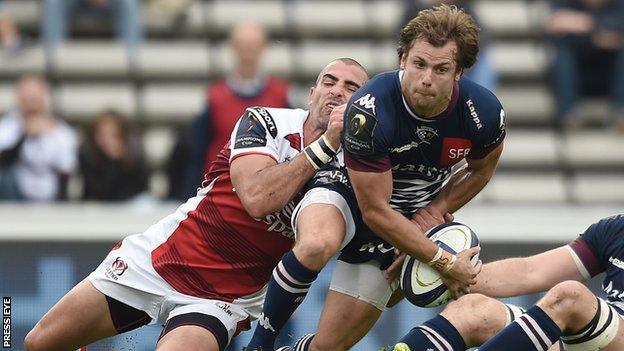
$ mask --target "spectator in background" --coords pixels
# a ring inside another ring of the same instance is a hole
[[[118,113],[113,111],[106,111],[97,115],[88,130],[85,142],[81,145],[79,154],[80,166],[84,184],[82,199],[87,200],[110,201],[119,201],[132,199],[146,192],[148,188],[148,179],[149,173],[139,138],[134,133],[128,121]]]
[[[78,12],[84,15],[96,18],[107,17],[114,21],[115,30],[118,38],[122,40],[128,49],[131,57],[134,51],[141,40],[142,34],[140,18],[140,4],[139,0],[44,0],[42,27],[42,37],[48,49],[52,49],[57,45],[67,39],[73,15]]]
[[[624,2],[620,0],[555,0],[551,2],[552,12],[546,24],[546,30],[551,35],[556,51],[555,59],[553,63],[554,87],[557,102],[559,123],[564,129],[573,129],[579,127],[582,122],[578,106],[580,96],[597,95],[610,95],[613,121],[620,130],[624,129]]]
[[[12,20],[8,13],[4,10],[3,5],[4,1],[0,0],[0,46],[6,53],[13,54],[18,52],[22,44],[21,37],[19,31]]]
[[[498,84],[498,75],[489,56],[487,33],[481,33],[480,49],[478,59],[475,65],[469,71],[465,72],[465,76],[492,91],[496,91]],[[401,24],[401,28],[415,16],[419,11],[443,4],[454,5],[461,9],[462,8],[479,22],[479,19],[475,12],[472,0],[404,0],[404,15]]]
[[[233,54],[234,68],[228,76],[215,82],[207,87],[206,106],[185,133],[180,138],[170,161],[175,164],[183,157],[184,149],[188,149],[188,159],[183,176],[179,173],[180,168],[170,169],[170,189],[180,193],[170,193],[170,197],[176,199],[185,199],[195,194],[210,164],[227,141],[236,122],[247,107],[255,106],[278,107],[289,107],[289,85],[286,81],[267,74],[261,70],[261,61],[267,45],[267,33],[263,27],[254,22],[242,22],[235,26],[229,35],[229,44]]]
[[[48,201],[66,198],[66,187],[69,176],[74,170],[76,163],[76,138],[73,130],[64,122],[53,115],[51,109],[51,96],[49,87],[46,81],[40,76],[25,76],[20,78],[16,86],[16,98],[18,106],[15,110],[9,112],[0,118],[0,199],[11,200]]]

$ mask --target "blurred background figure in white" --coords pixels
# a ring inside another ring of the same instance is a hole
[[[65,198],[67,182],[76,165],[76,137],[72,128],[63,121],[53,115],[51,108],[51,98],[49,84],[40,76],[24,76],[17,82],[15,90],[17,107],[0,118],[0,200],[49,201]]]

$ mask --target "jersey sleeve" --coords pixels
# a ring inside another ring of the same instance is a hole
[[[353,95],[348,104],[344,118],[343,138],[344,156],[346,166],[357,171],[372,172],[384,172],[391,169],[391,163],[388,149],[389,141],[384,134],[384,123],[389,120],[390,112],[383,101],[378,98],[384,95],[375,93],[375,87],[366,85]]]
[[[259,107],[253,107],[246,110],[235,126],[230,139],[230,150],[231,148],[230,162],[240,156],[252,154],[259,154],[268,156],[277,161],[279,160],[278,151],[276,123],[271,115],[266,109]]]
[[[611,251],[616,246],[615,241],[620,239],[624,230],[624,215],[617,215],[603,219],[593,224],[573,242],[568,245],[581,272],[587,279],[605,271],[606,265],[613,253]]]
[[[498,146],[504,139],[506,134],[505,119],[505,112],[499,100],[491,92],[486,89],[481,87],[479,92],[472,97],[467,103],[470,116],[474,121],[473,125],[475,136],[472,143],[473,145],[467,158],[474,159],[482,159]]]

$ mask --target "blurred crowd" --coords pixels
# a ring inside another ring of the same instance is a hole
[[[118,111],[104,110],[92,117],[87,125],[71,126],[55,112],[51,103],[51,88],[45,76],[25,75],[14,81],[15,107],[0,116],[0,200],[25,201],[55,201],[69,198],[102,201],[127,201],[149,197],[151,169],[146,161],[140,128]],[[608,114],[604,116],[605,128],[624,130],[624,0],[553,0],[547,2],[550,9],[541,29],[552,49],[548,79],[556,100],[555,128],[567,131],[582,128],[585,123],[582,108],[583,99],[599,96],[608,102]],[[246,107],[256,105],[282,107],[292,107],[290,83],[283,78],[273,76],[263,71],[260,64],[270,38],[266,30],[256,22],[241,22],[231,30],[228,40],[234,60],[232,69],[227,75],[207,85],[204,107],[189,125],[180,129],[166,167],[169,199],[178,200],[186,199],[195,192],[211,162],[229,138],[233,126]],[[137,0],[42,0],[40,39],[46,49],[51,50],[71,36],[83,23],[108,25],[129,52],[128,58],[135,57],[134,51],[142,41],[141,6],[146,5]],[[22,49],[38,39],[25,37],[0,1],[0,60],[18,59]],[[466,76],[494,91],[499,87],[499,78],[489,53],[490,36],[486,27],[483,31],[480,56],[477,64]],[[404,0],[404,14],[401,26],[418,11],[442,3],[456,4],[476,16],[474,0]],[[147,7],[151,12],[183,13],[190,0],[148,0]]]

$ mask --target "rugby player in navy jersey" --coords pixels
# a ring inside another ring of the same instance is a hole
[[[479,249],[474,248],[455,255],[440,249],[423,234],[425,230],[452,219],[452,214],[480,192],[493,175],[502,150],[505,133],[504,112],[498,99],[487,89],[461,76],[475,63],[479,47],[478,29],[472,17],[455,7],[441,6],[420,13],[402,29],[399,45],[400,70],[379,74],[357,91],[346,106],[343,133],[344,160],[353,189],[348,185],[346,172],[337,167],[318,175],[305,197],[322,198],[325,202],[307,206],[304,197],[293,217],[296,240],[294,248],[281,259],[269,283],[263,313],[247,350],[270,350],[280,329],[301,302],[318,273],[337,251],[341,250],[316,335],[303,337],[296,344],[297,349],[346,350],[359,341],[376,322],[393,292],[392,277],[401,265],[400,258],[393,263],[394,248],[429,264],[443,274],[446,284],[455,296],[468,293],[481,266],[471,267],[469,260]],[[453,174],[453,167],[464,160],[466,165]],[[379,270],[387,270],[388,282]]]
[[[508,259],[485,264],[472,290],[477,293],[464,296],[448,305],[441,314],[409,332],[394,348],[398,351],[458,351],[483,344],[478,351],[502,350],[507,351],[563,350],[582,351],[624,351],[624,324],[621,320],[624,316],[624,214],[601,219],[592,225],[572,243],[531,257]],[[544,291],[548,291],[544,297],[524,314],[490,297],[506,297],[530,294]],[[606,300],[597,297],[582,283],[603,272],[606,273],[602,286],[607,296]]]

